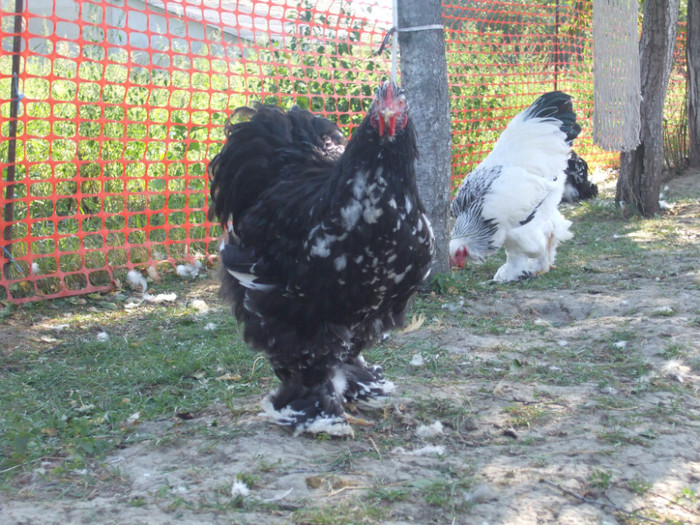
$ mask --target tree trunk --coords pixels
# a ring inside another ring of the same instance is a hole
[[[433,274],[449,272],[449,216],[451,160],[451,135],[444,33],[442,29],[442,13],[440,0],[398,0],[398,20],[402,85],[405,89],[418,139],[419,158],[416,165],[418,188],[432,225],[436,240],[436,258],[432,266]]]
[[[688,0],[686,46],[686,52],[688,75],[687,93],[688,97],[688,111],[689,163],[691,167],[700,168],[700,0]]]
[[[620,173],[617,185],[616,202],[632,212],[649,218],[659,212],[659,194],[663,165],[663,108],[673,60],[673,53],[677,28],[680,0],[647,1],[644,8],[642,32],[640,42],[640,60],[642,100],[640,114],[641,118],[640,145],[633,151],[620,153]]]

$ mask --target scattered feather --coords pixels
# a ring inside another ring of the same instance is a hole
[[[243,482],[239,480],[235,480],[232,485],[231,492],[231,496],[234,498],[241,497],[245,497],[250,494],[250,490],[247,485]]]
[[[455,312],[459,310],[464,304],[464,300],[461,300],[455,303],[446,303],[442,304],[441,308],[447,310],[451,312]]]
[[[293,488],[289,488],[288,490],[276,496],[275,496],[268,498],[263,499],[262,501],[268,503],[281,500],[282,499],[289,495],[293,490]]]
[[[482,503],[493,501],[497,500],[499,496],[498,492],[493,488],[486,484],[482,484],[472,489],[465,497],[468,502],[473,504]]]
[[[140,419],[140,412],[135,412],[137,413],[134,413],[130,416],[122,423],[121,428],[125,429],[131,427],[132,427],[138,423]]]
[[[129,310],[135,308],[141,305],[143,301],[137,300],[127,300],[124,305],[124,309]]]
[[[105,342],[109,340],[110,338],[109,334],[107,332],[103,331],[101,332],[99,332],[96,337],[99,342]]]
[[[200,299],[195,299],[190,302],[190,306],[195,309],[198,313],[205,313],[209,312],[210,308],[208,304],[204,301]]]
[[[431,438],[443,434],[443,426],[440,421],[436,421],[430,425],[420,425],[416,431],[416,435],[420,438]]]
[[[662,210],[669,210],[674,208],[674,204],[668,202],[664,200],[659,200],[659,205]]]
[[[168,293],[153,295],[149,294],[145,294],[143,298],[146,302],[154,303],[173,302],[177,300],[177,294],[173,292],[174,293]]]
[[[134,269],[127,272],[127,281],[129,285],[133,288],[141,287],[141,292],[145,294],[148,286],[146,279],[139,270]]]
[[[144,293],[141,299],[130,298],[125,302],[124,307],[126,309],[133,309],[141,306],[144,302],[157,304],[169,302],[175,302],[177,299],[177,294],[173,292],[174,293],[168,293],[152,295],[153,294]]]
[[[176,272],[178,276],[185,278],[192,278],[197,277],[201,269],[202,265],[200,261],[196,260],[194,263],[190,264],[176,265]]]
[[[424,365],[425,363],[424,359],[421,354],[414,354],[410,362],[410,365],[416,367],[420,367]]]
[[[671,315],[675,312],[673,308],[669,306],[662,306],[655,308],[652,312],[652,314],[658,316],[667,316]]]
[[[207,322],[203,329],[206,331],[214,331],[217,327],[217,325],[216,324],[212,322]]]
[[[397,447],[392,450],[392,454],[397,454],[413,456],[444,456],[446,453],[445,447],[441,445],[426,445],[426,446],[412,450],[408,450],[402,447]]]
[[[620,340],[613,343],[613,345],[615,348],[622,349],[626,348],[628,341],[624,340]]]
[[[35,262],[34,261],[31,265],[32,273],[35,275],[40,275],[40,269],[39,265]]]
[[[670,360],[663,365],[662,371],[665,376],[670,377],[681,383],[685,382],[691,369],[688,366],[684,365],[682,361],[678,360]]]

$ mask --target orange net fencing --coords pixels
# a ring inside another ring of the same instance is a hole
[[[390,0],[134,0],[90,1],[0,0],[0,157],[2,209],[0,220],[0,300],[19,302],[109,290],[133,268],[155,267],[161,271],[208,258],[215,252],[220,228],[207,222],[207,161],[222,148],[224,123],[234,108],[255,101],[305,107],[339,123],[349,136],[364,116],[376,85],[390,74],[391,56],[376,54],[393,21]],[[593,165],[607,165],[618,158],[591,145],[592,71],[590,2],[562,0],[523,1],[445,0],[443,5],[453,130],[453,178],[456,185],[486,154],[511,117],[546,90],[559,89],[573,93],[584,131],[575,148]],[[671,100],[680,100],[681,82],[676,82]]]

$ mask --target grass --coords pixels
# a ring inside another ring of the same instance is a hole
[[[612,473],[599,469],[594,469],[590,475],[588,479],[588,483],[591,488],[598,489],[606,489],[611,486],[612,478]]]

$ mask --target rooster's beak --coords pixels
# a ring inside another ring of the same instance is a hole
[[[387,134],[390,138],[394,137],[396,122],[395,116],[397,112],[389,108],[387,108],[382,111],[381,112],[380,129],[380,133],[382,136],[385,134],[385,130],[389,132]]]

